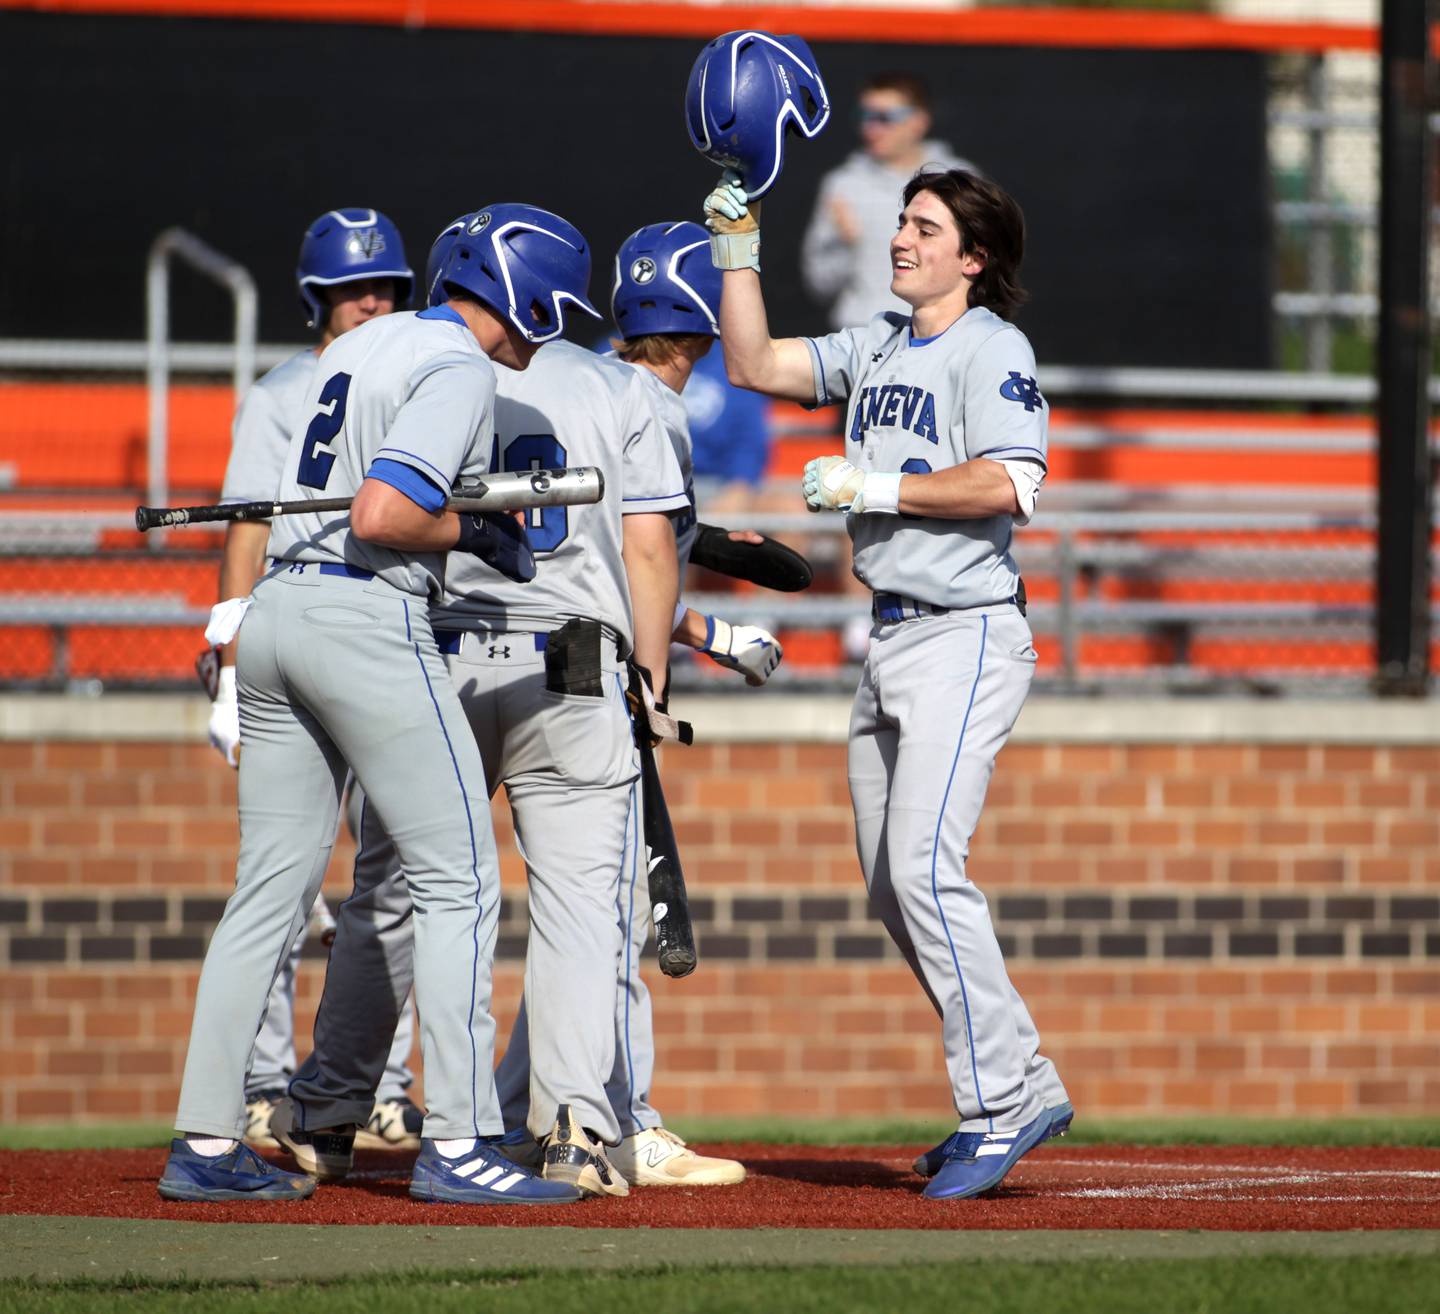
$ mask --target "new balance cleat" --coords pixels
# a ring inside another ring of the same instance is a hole
[[[271,1116],[271,1131],[282,1149],[291,1154],[304,1172],[319,1180],[337,1181],[346,1177],[353,1166],[356,1129],[354,1125],[308,1130],[298,1127],[294,1103],[286,1097],[277,1104]]]
[[[425,1138],[413,1169],[409,1192],[412,1198],[423,1201],[484,1205],[548,1205],[574,1203],[582,1198],[581,1190],[569,1183],[545,1180],[511,1162],[500,1154],[493,1143],[480,1142],[473,1151],[451,1159],[440,1154],[432,1139]]]
[[[277,1103],[283,1098],[285,1093],[283,1089],[261,1091],[246,1101],[246,1127],[241,1139],[256,1149],[279,1149],[279,1144],[270,1132],[270,1119]]]
[[[392,1100],[377,1102],[366,1125],[356,1132],[354,1144],[357,1150],[419,1150],[421,1142],[424,1114],[408,1097],[402,1096]]]
[[[542,1175],[546,1181],[569,1183],[588,1195],[628,1196],[629,1184],[623,1175],[616,1171],[607,1156],[604,1145],[576,1122],[567,1103],[558,1106],[556,1126],[544,1141]]]
[[[623,1139],[610,1158],[616,1167],[635,1186],[673,1185],[686,1186],[730,1185],[742,1182],[747,1174],[744,1165],[734,1160],[702,1156],[689,1149],[682,1138],[664,1127],[644,1129]]]
[[[171,1201],[204,1202],[245,1200],[262,1201],[294,1201],[306,1198],[314,1192],[317,1183],[311,1177],[281,1170],[264,1160],[249,1147],[238,1142],[227,1152],[217,1156],[205,1156],[192,1149],[183,1138],[175,1138],[171,1143],[169,1156],[157,1189],[161,1197]]]
[[[1020,1129],[1006,1132],[956,1133],[956,1143],[943,1164],[924,1189],[923,1195],[931,1199],[967,1199],[997,1187],[1022,1156],[1046,1139],[1051,1120],[1048,1109]]]
[[[917,1157],[912,1166],[912,1171],[925,1178],[933,1177],[941,1168],[962,1134],[958,1130],[938,1144]],[[1062,1136],[1068,1131],[1074,1116],[1073,1106],[1069,1101],[1045,1110],[1050,1119],[1050,1126],[1042,1141]]]

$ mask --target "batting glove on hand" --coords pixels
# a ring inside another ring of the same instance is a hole
[[[706,226],[713,232],[721,233],[743,231],[742,221],[749,225],[750,217],[750,205],[748,194],[740,185],[739,174],[727,169],[722,174],[721,180],[706,198],[703,205]]]
[[[537,564],[525,529],[511,514],[503,512],[483,512],[479,513],[461,513],[460,518],[460,532],[454,550],[470,553],[513,581],[527,583],[535,577]]]
[[[711,254],[714,267],[724,270],[760,269],[759,257],[760,243],[759,220],[760,202],[750,202],[747,194],[739,183],[739,175],[726,169],[720,181],[704,202],[705,222],[711,233]]]
[[[780,663],[784,650],[776,637],[758,626],[733,625],[717,617],[706,616],[707,634],[701,650],[720,665],[744,675],[747,684],[756,687],[764,685]]]
[[[208,724],[209,740],[232,768],[238,768],[238,756],[240,744],[240,735],[236,686],[236,669],[232,665],[219,668],[217,687]]]
[[[864,512],[863,495],[866,473],[841,456],[827,456],[810,460],[804,468],[802,487],[807,507],[812,512],[828,509],[835,509],[860,514]]]

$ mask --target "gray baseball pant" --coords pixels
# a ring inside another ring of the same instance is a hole
[[[962,1131],[1015,1131],[1067,1097],[1051,1062],[1040,1055],[1036,1027],[1008,977],[984,896],[966,874],[969,848],[997,756],[1015,724],[1033,678],[1035,659],[1029,626],[1016,608],[1007,604],[875,626],[850,725],[849,774],[859,857],[874,908],[940,1015],[946,1063]]]
[[[392,835],[406,869],[416,918],[416,982],[427,1083],[426,1136],[448,1138],[496,1134],[502,1129],[493,1083],[494,1025],[489,1013],[492,960],[498,919],[499,880],[482,765],[434,640],[422,601],[378,581],[324,574],[309,566],[269,576],[258,585],[238,643],[238,680],[243,743],[239,784],[241,838],[236,887],[211,942],[201,974],[176,1126],[193,1134],[238,1137],[244,1128],[243,1071],[274,980],[304,924],[330,857],[347,762],[378,809],[395,818]]]

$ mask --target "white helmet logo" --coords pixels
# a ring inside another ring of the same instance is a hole
[[[653,280],[657,272],[656,263],[648,257],[640,257],[633,262],[630,269],[631,279],[638,284],[646,284]]]
[[[387,247],[383,233],[376,227],[359,229],[352,233],[347,240],[346,244],[349,254],[368,259],[373,259]]]
[[[468,225],[467,232],[472,235],[480,234],[491,223],[492,216],[490,212],[486,211],[481,213]]]

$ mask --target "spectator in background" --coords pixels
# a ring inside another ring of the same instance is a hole
[[[937,170],[958,169],[979,173],[975,165],[957,157],[947,144],[927,138],[932,125],[931,98],[923,79],[901,71],[874,74],[862,85],[857,113],[861,148],[822,179],[815,208],[802,245],[802,273],[809,292],[830,305],[830,324],[836,328],[867,322],[877,311],[892,310],[908,314],[910,309],[890,292],[889,242],[897,227],[903,186],[922,164]]]
[[[757,393],[731,385],[726,376],[722,353],[713,350],[696,363],[683,398],[693,442],[693,465],[697,503],[704,517],[759,509],[760,494],[770,455],[771,433],[767,399]]]

